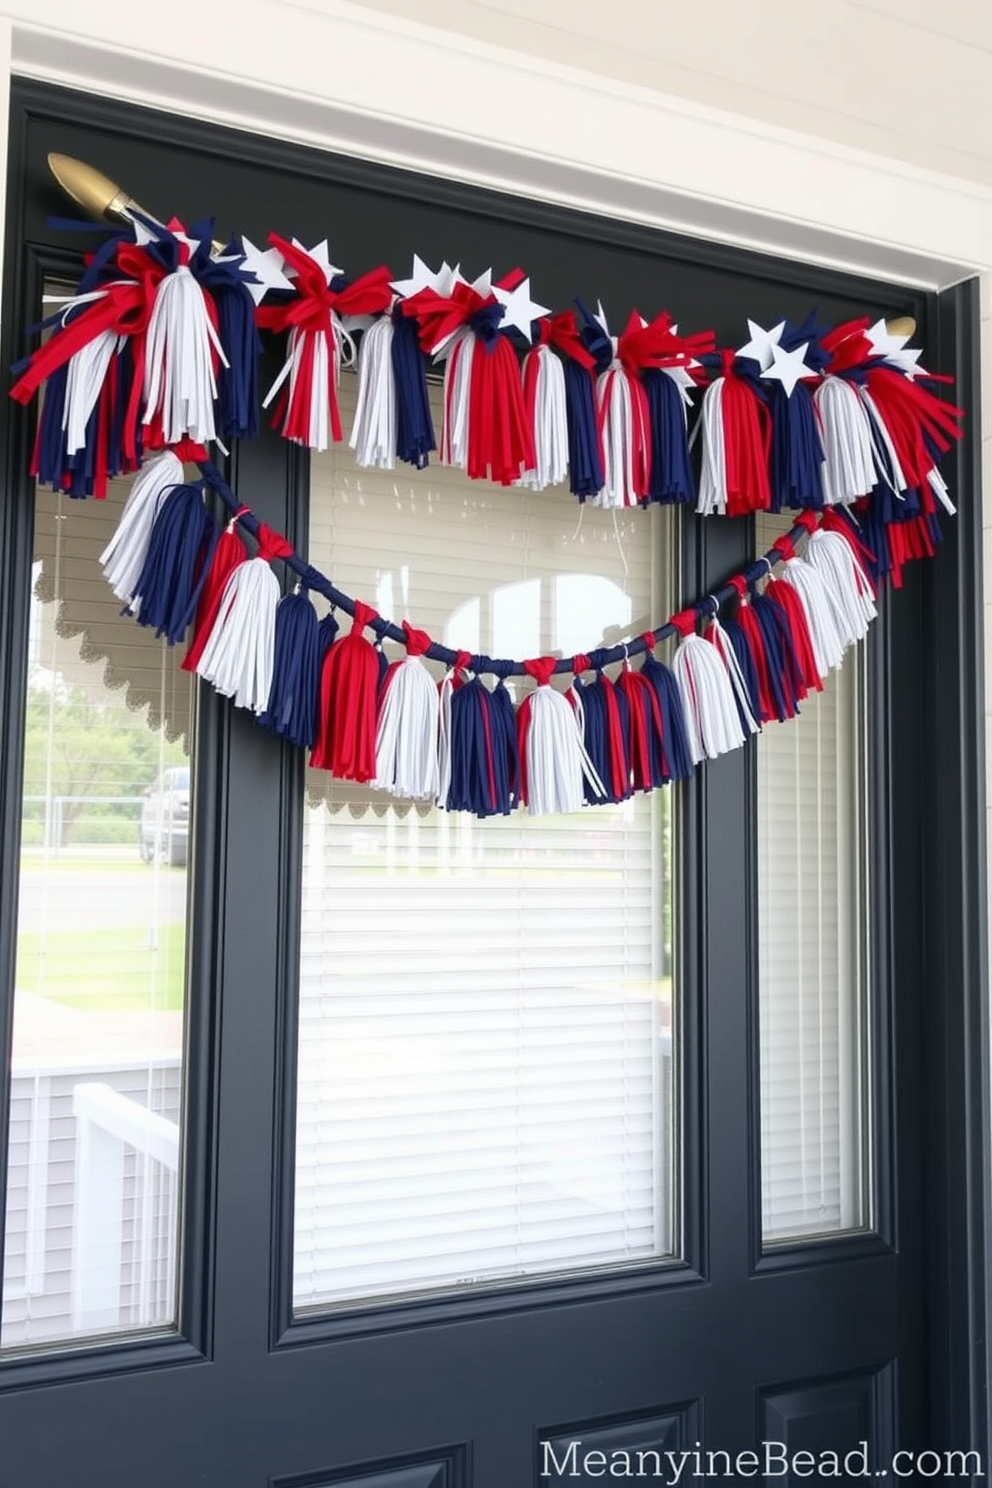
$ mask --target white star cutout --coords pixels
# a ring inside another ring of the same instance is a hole
[[[243,261],[242,272],[246,275],[254,275],[257,282],[245,281],[256,305],[260,303],[269,290],[293,290],[292,282],[285,272],[285,261],[277,248],[259,249],[246,237],[242,237]]]
[[[764,329],[748,318],[748,328],[751,340],[736,351],[736,355],[757,361],[762,371],[770,367],[774,358],[774,348],[778,346],[785,327],[784,320],[770,330]]]
[[[429,288],[441,294],[440,284],[446,272],[450,273],[449,265],[445,264],[436,273],[416,254],[414,254],[411,275],[408,279],[391,281],[391,287],[396,294],[402,298],[409,298],[426,288]]]
[[[471,287],[482,299],[488,299],[493,292],[492,287],[492,271],[490,267],[485,271],[479,275],[477,279],[471,282]]]
[[[304,244],[294,237],[293,242],[294,246],[303,250],[314,262],[318,264],[325,276],[325,281],[328,286],[334,278],[343,274],[343,269],[335,266],[329,261],[329,253],[327,239],[322,240],[312,248],[306,248]]]
[[[700,365],[698,361],[694,360],[687,365],[678,365],[661,368],[678,387],[682,400],[687,406],[691,406],[691,394],[696,391],[697,385],[690,373],[689,367],[696,367]]]
[[[514,325],[530,343],[532,339],[532,322],[548,312],[549,308],[532,301],[530,294],[530,279],[526,277],[512,292],[494,285],[492,292],[505,309],[501,325],[504,329]]]
[[[791,351],[786,351],[778,344],[772,347],[772,364],[760,374],[763,380],[776,380],[780,382],[790,398],[796,385],[802,378],[816,375],[815,370],[806,365],[804,358],[809,345],[808,340]]]
[[[927,374],[925,369],[918,365],[922,354],[921,350],[908,347],[909,335],[894,335],[889,332],[884,320],[880,319],[866,333],[874,354],[885,358],[887,362],[899,367],[910,379]]]

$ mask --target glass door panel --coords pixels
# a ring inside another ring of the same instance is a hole
[[[309,772],[304,828],[295,1242],[295,1305],[300,1310],[658,1259],[676,1251],[675,1206],[671,796],[665,791],[567,816],[472,819]],[[583,511],[560,490],[540,494],[468,482],[458,471],[437,468],[415,475],[359,471],[341,449],[312,460],[311,561],[397,623],[404,616],[453,648],[519,657],[589,649],[641,630],[664,603],[671,548],[669,521],[660,513]]]
[[[178,668],[181,656],[126,619],[100,572],[99,555],[116,526],[127,485],[119,483],[104,502],[75,502],[49,491],[36,492],[34,589],[27,688],[2,1326],[2,1349],[47,1347],[85,1337],[173,1327],[176,1319],[190,771],[191,679]]]
[[[860,649],[847,652],[842,669],[831,674],[822,693],[808,697],[797,720],[767,726],[757,741],[761,1124],[763,1238],[769,1244],[867,1228],[871,1223],[868,1105],[868,892],[866,856],[864,652]],[[762,552],[790,524],[784,519],[758,518],[757,549]]]

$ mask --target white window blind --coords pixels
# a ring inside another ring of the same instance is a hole
[[[841,672],[832,674],[822,694],[807,699],[797,720],[767,726],[757,743],[762,1195],[764,1240],[770,1243],[860,1228],[869,1222],[867,1191],[866,1045],[867,979],[865,975],[868,895],[864,848],[864,770],[863,656],[850,650]],[[789,521],[764,517],[757,522],[757,550],[764,551]]]
[[[566,816],[477,820],[406,803],[311,772],[304,830],[294,1295],[298,1309],[649,1259],[671,1252],[673,1184],[669,804],[665,793]],[[312,461],[311,556],[340,585],[397,621],[404,616],[454,647],[518,656],[590,648],[645,623],[661,602],[661,514],[585,512],[562,490],[538,494],[471,482],[452,470],[361,472],[337,449]]]

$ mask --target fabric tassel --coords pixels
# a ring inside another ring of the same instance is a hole
[[[312,748],[316,727],[316,709],[319,680],[319,625],[316,611],[307,592],[299,587],[279,600],[275,615],[272,679],[266,706],[258,718],[261,724],[300,747]]]
[[[824,504],[823,468],[825,456],[812,390],[800,380],[790,392],[779,381],[769,385],[769,407],[772,433],[771,450],[771,466],[772,510],[777,512],[787,509],[821,509]]]
[[[216,258],[212,251],[213,221],[193,224],[189,235],[200,244],[190,261],[191,270],[216,310],[218,340],[225,351],[217,375],[217,427],[222,439],[257,438],[259,431],[259,402],[258,363],[262,348],[255,319],[255,303],[243,273],[244,253],[242,245],[233,239]]]
[[[755,708],[756,680],[753,673],[753,655],[747,646],[747,656],[752,668],[750,674],[746,675],[740,664],[737,648],[715,614],[707,623],[702,637],[715,647],[723,662],[730,680],[736,703],[741,726],[745,734],[754,734],[760,730]]]
[[[265,409],[274,404],[274,424],[288,440],[319,451],[343,439],[338,394],[341,367],[353,361],[354,344],[344,325],[344,318],[384,314],[389,308],[393,299],[389,270],[383,266],[348,282],[328,263],[326,241],[311,251],[272,232],[267,239],[293,274],[294,298],[285,304],[261,305],[255,314],[260,328],[288,332],[284,364],[262,402]]]
[[[606,790],[596,774],[586,751],[576,714],[565,697],[549,684],[557,661],[552,656],[525,661],[525,668],[539,685],[523,700],[517,715],[518,752],[521,770],[520,800],[531,815],[580,810],[585,801],[584,780],[591,780],[598,799],[605,799]]]
[[[163,499],[172,488],[183,483],[183,465],[172,451],[165,451],[148,461],[135,478],[121,513],[117,528],[99,560],[105,576],[115,596],[124,603],[131,600],[146,559],[151,533]]]
[[[800,702],[808,695],[801,663],[795,652],[791,630],[786,612],[769,595],[752,591],[750,610],[760,629],[763,655],[767,669],[767,678],[770,712],[761,719],[762,723],[774,720],[782,722],[797,716]]]
[[[524,471],[518,483],[523,487],[536,491],[564,482],[568,474],[568,413],[565,370],[559,357],[545,344],[539,344],[528,353],[523,363],[523,394],[529,423],[533,433],[534,467]]]
[[[361,601],[355,601],[351,631],[328,648],[323,662],[316,739],[311,758],[311,766],[328,770],[338,778],[367,784],[376,777],[376,752],[377,696],[379,671],[376,649],[361,633],[376,616],[374,609]]]
[[[178,643],[194,616],[201,586],[219,536],[219,526],[205,507],[201,485],[176,484],[164,496],[149,537],[144,564],[135,584],[129,607],[141,625],[153,628],[157,637],[165,636],[170,644]]]
[[[641,376],[647,400],[651,434],[651,464],[647,495],[648,502],[669,504],[695,503],[697,497],[696,484],[688,444],[688,407],[683,386],[664,369],[649,368]]]
[[[845,649],[845,641],[837,622],[835,607],[824,579],[817,568],[797,558],[786,561],[779,584],[784,583],[793,589],[803,607],[817,671],[821,679],[826,679],[830,671],[841,666]]]
[[[596,409],[596,389],[593,375],[583,366],[569,360],[564,367],[568,442],[569,483],[571,492],[582,502],[597,495],[605,483],[603,456]]]
[[[650,634],[644,637],[649,648],[645,654],[641,671],[653,687],[658,697],[662,723],[662,743],[665,780],[685,780],[691,775],[694,767],[681,689],[671,669],[653,655],[654,636]]]
[[[619,695],[626,699],[628,707],[628,749],[632,785],[635,791],[648,791],[667,783],[663,744],[663,722],[659,698],[652,684],[642,671],[634,671],[626,659],[616,683]]]
[[[469,680],[467,666],[471,656],[468,652],[460,651],[453,665],[448,667],[438,687],[439,701],[438,734],[438,782],[436,804],[443,809],[449,809],[448,802],[451,789],[453,764],[452,717],[452,701],[454,692],[464,686]]]
[[[227,579],[217,617],[195,670],[221,694],[233,698],[234,705],[261,714],[267,709],[272,686],[275,652],[275,620],[280,598],[280,586],[267,558],[260,554],[235,568]]]
[[[592,682],[584,683],[577,674],[566,697],[573,700],[581,726],[585,748],[596,775],[605,788],[605,797],[598,796],[590,778],[584,778],[584,793],[587,804],[595,804],[602,799],[615,803],[628,798],[631,792],[627,739],[629,731],[629,707],[626,696],[598,669]],[[588,670],[587,658],[576,658],[577,672]]]
[[[358,358],[358,393],[353,426],[348,445],[355,452],[356,463],[363,468],[394,469],[397,449],[397,403],[393,371],[392,346],[395,326],[390,315],[383,315],[374,321],[362,337]]]
[[[734,369],[734,351],[724,350],[721,355],[721,374],[708,387],[702,401],[700,428],[702,432],[702,462],[697,510],[701,514],[721,513],[732,517],[770,508],[769,453],[770,432],[768,410],[753,380]]]
[[[204,649],[216,623],[229,578],[240,565],[248,561],[248,553],[239,530],[237,517],[232,517],[225,527],[216,545],[200,591],[191,640],[181,664],[182,669],[191,673],[197,672]]]
[[[438,767],[439,691],[422,658],[433,642],[426,632],[414,630],[405,619],[402,623],[406,638],[407,656],[390,667],[380,693],[376,737],[376,773],[372,784],[401,798],[432,799],[438,794]]]
[[[418,341],[416,326],[402,314],[398,307],[392,312],[393,334],[390,348],[396,401],[396,455],[419,470],[428,466],[430,452],[437,449],[428,392],[425,360]]]
[[[439,452],[441,462],[454,468],[467,469],[469,457],[469,434],[471,395],[471,381],[473,369],[473,339],[470,332],[462,331],[455,339],[446,357],[443,390],[443,416]]]
[[[517,355],[504,333],[490,339],[474,334],[470,388],[470,413],[466,470],[470,479],[488,479],[505,486],[515,484],[526,470],[533,469],[536,462],[532,429],[528,422]]]
[[[864,571],[850,543],[840,532],[821,529],[811,534],[803,559],[821,575],[833,606],[835,621],[846,647],[863,638],[877,613],[870,581]]]
[[[509,694],[501,681],[491,693],[478,676],[459,681],[455,672],[450,693],[450,772],[442,803],[446,809],[469,811],[481,819],[496,815],[508,815],[513,807],[516,775],[516,723]]]
[[[783,578],[771,578],[765,588],[765,598],[776,604],[785,616],[794,656],[805,695],[812,691],[822,691],[822,677],[812,639],[805,606],[797,590]]]
[[[162,279],[155,296],[146,337],[143,424],[160,428],[163,442],[171,445],[187,435],[198,443],[206,443],[216,438],[215,403],[217,392],[214,357],[226,368],[230,365],[215,326],[216,310],[189,268],[188,258]]]
[[[870,420],[856,386],[842,376],[825,376],[812,397],[819,422],[824,453],[822,480],[825,504],[850,504],[872,491],[876,479]]]
[[[617,358],[597,379],[598,430],[602,444],[604,481],[602,488],[593,498],[593,505],[610,508],[637,506],[648,493],[651,464],[651,431],[647,397],[639,379],[629,374]]]
[[[721,656],[714,647],[695,634],[685,632],[673,658],[673,670],[682,694],[690,752],[694,765],[743,746],[745,738],[730,678]]]

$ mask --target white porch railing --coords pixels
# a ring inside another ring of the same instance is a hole
[[[141,1211],[136,1225],[138,1274],[136,1326],[154,1323],[155,1200],[152,1173],[155,1164],[176,1179],[180,1157],[180,1126],[100,1082],[77,1084],[73,1090],[73,1112],[77,1125],[72,1233],[71,1314],[73,1332],[89,1333],[115,1329],[120,1326],[125,1225],[125,1149],[137,1152],[142,1179],[136,1194]],[[178,1183],[170,1181],[166,1233],[174,1236]]]

